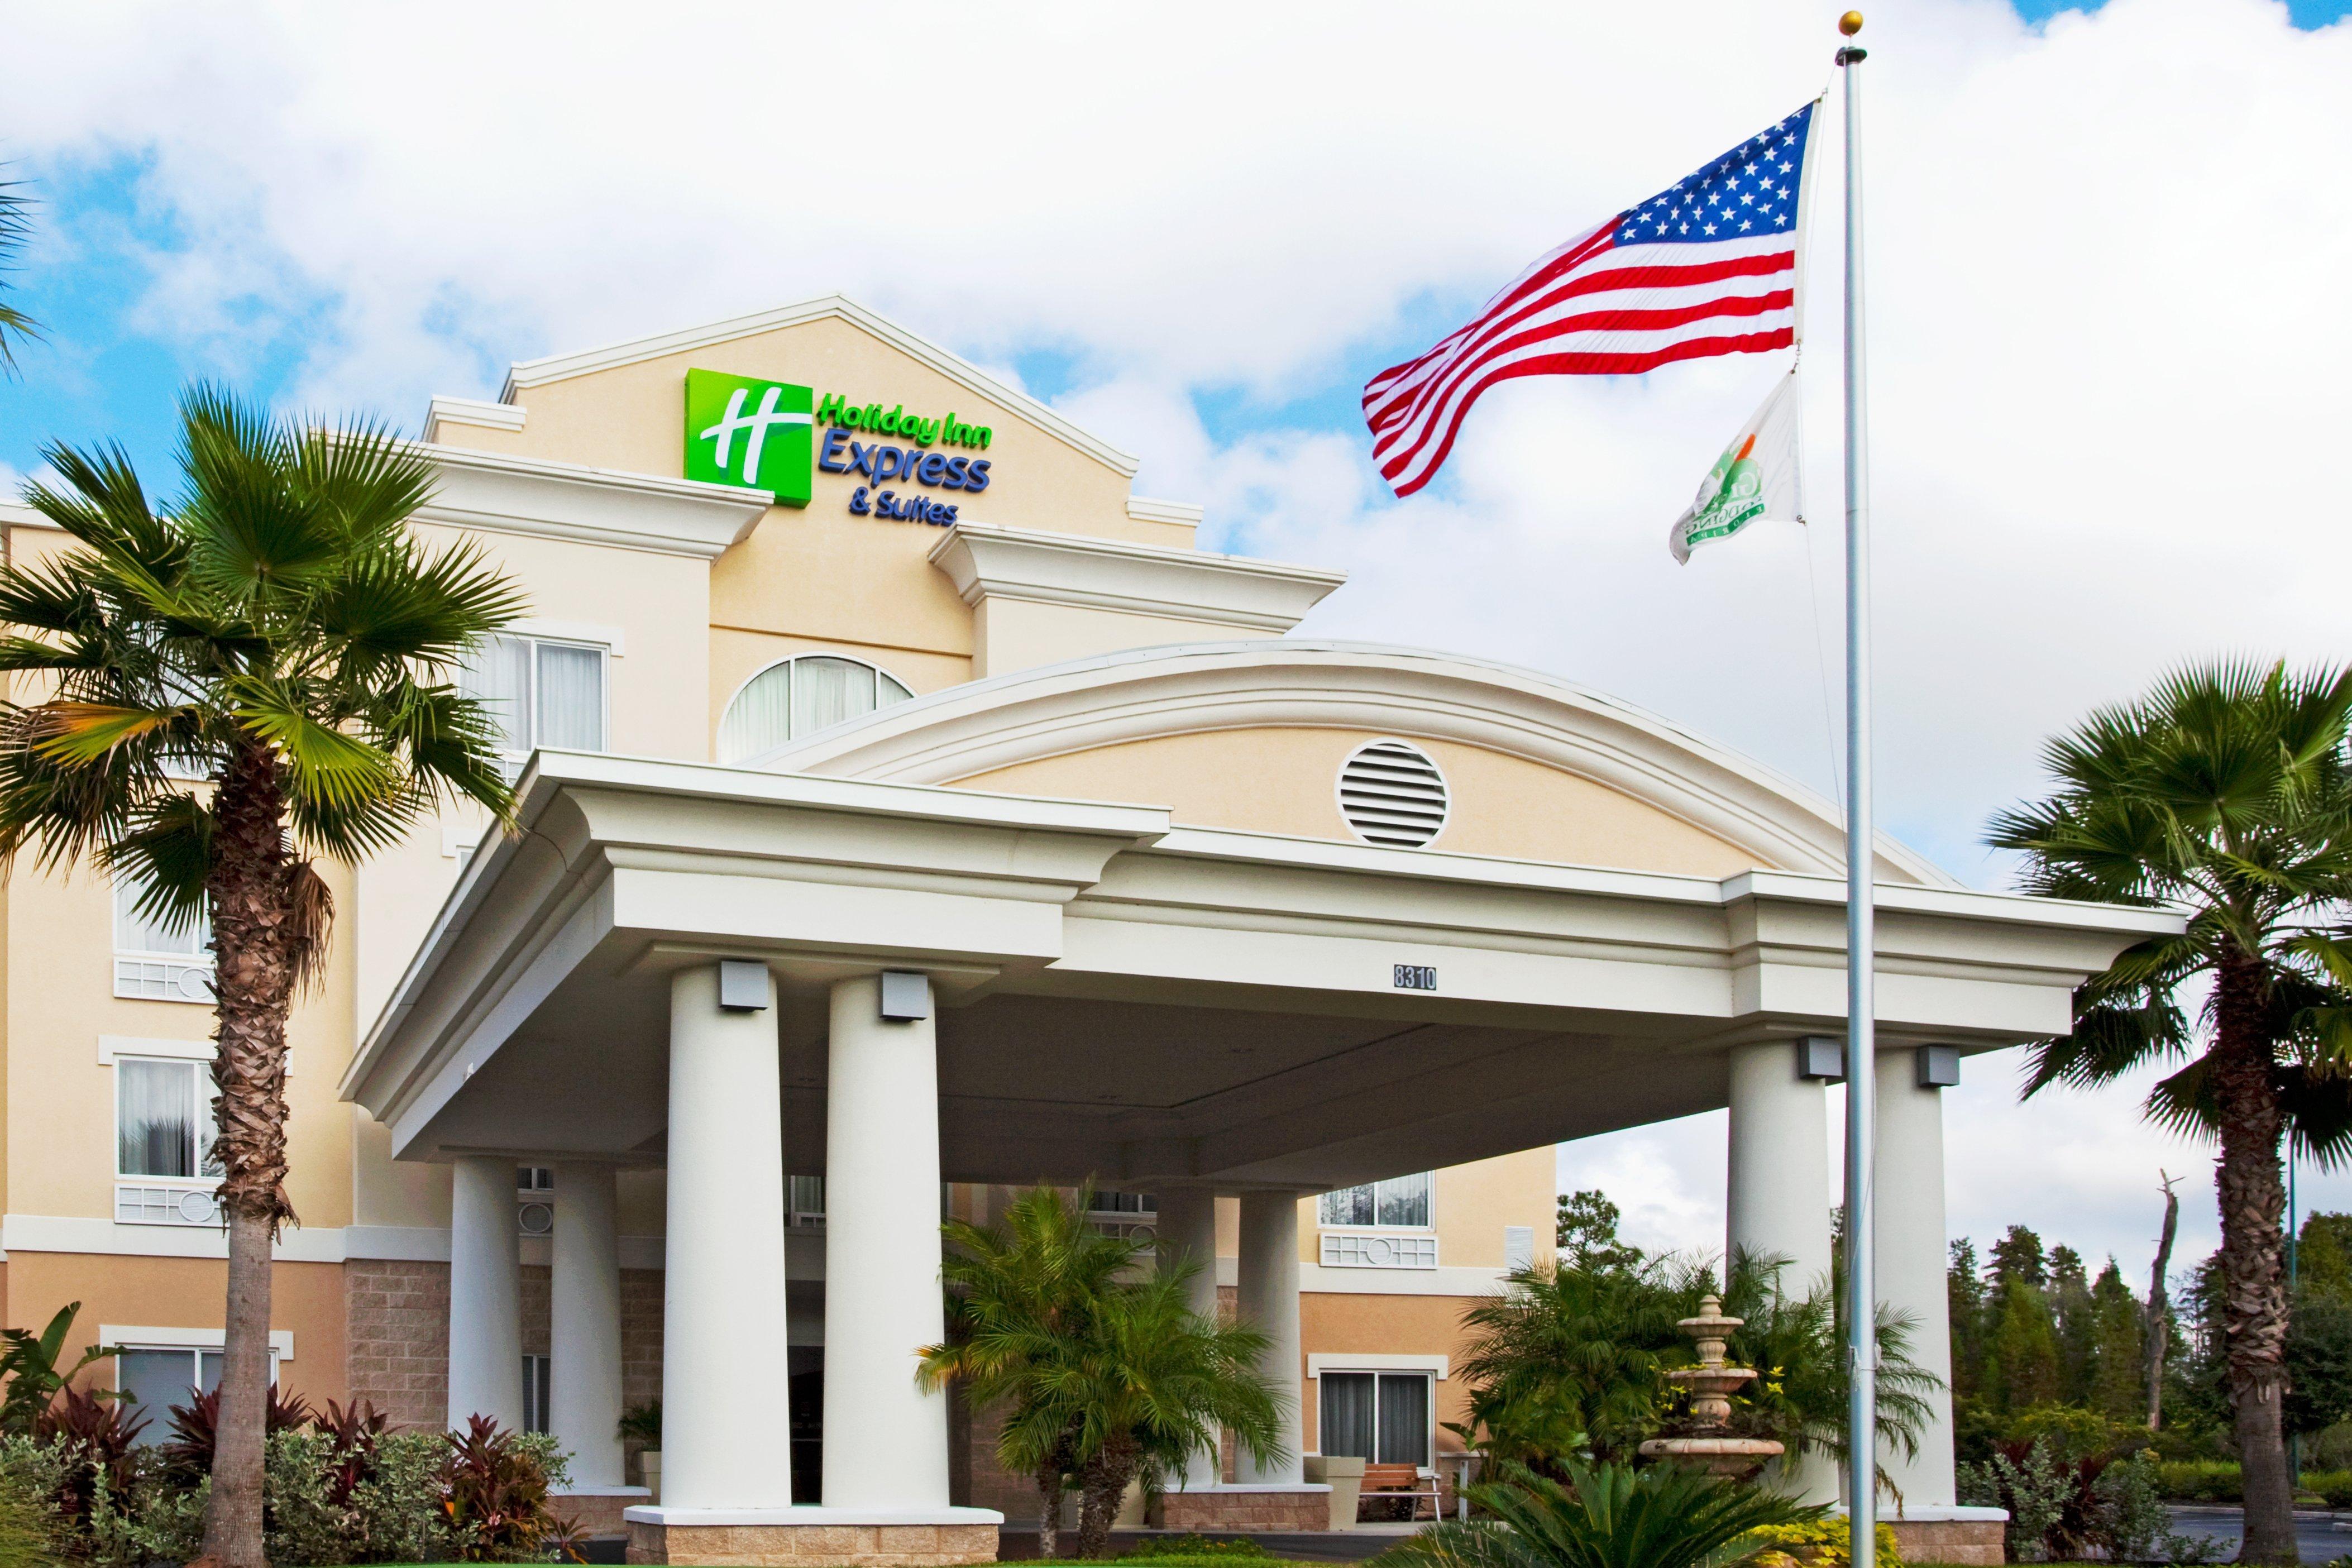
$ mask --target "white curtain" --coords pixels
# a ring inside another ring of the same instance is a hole
[[[721,724],[719,741],[719,761],[727,763],[746,761],[779,745],[791,737],[791,697],[793,663],[789,660],[764,670],[743,687],[730,704]]]
[[[125,1175],[185,1179],[195,1175],[198,1119],[197,1063],[119,1058],[117,1064],[119,1171]]]
[[[462,693],[484,702],[499,732],[500,751],[521,753],[530,749],[530,704],[532,644],[524,638],[496,637],[485,639],[464,668],[459,683]]]
[[[533,742],[540,746],[591,751],[604,750],[604,653],[598,648],[545,642],[538,647],[537,732]]]
[[[1430,1176],[1423,1173],[1382,1181],[1377,1184],[1377,1225],[1391,1226],[1427,1227],[1430,1223]]]
[[[873,710],[875,670],[869,666],[845,659],[818,657],[796,659],[793,703],[793,735],[803,736]]]
[[[211,939],[208,918],[202,914],[176,929],[167,921],[142,915],[136,908],[150,886],[145,880],[123,872],[114,879],[115,922],[115,946],[121,952],[199,956],[207,952]]]

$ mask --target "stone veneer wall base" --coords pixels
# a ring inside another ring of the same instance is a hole
[[[1174,1531],[1223,1531],[1254,1532],[1321,1531],[1329,1530],[1330,1486],[1308,1482],[1296,1487],[1255,1486],[1226,1486],[1164,1492],[1160,1500],[1160,1527]]]
[[[1886,1520],[1906,1562],[1964,1565],[1968,1568],[1999,1568],[2006,1563],[2004,1524],[1998,1520]]]
[[[935,1568],[996,1562],[999,1525],[992,1523],[925,1524],[757,1524],[706,1525],[660,1524],[629,1521],[626,1562],[635,1564],[702,1564],[716,1568],[785,1568],[789,1565],[842,1565],[845,1568]]]

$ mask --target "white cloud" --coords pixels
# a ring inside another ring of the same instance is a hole
[[[152,276],[137,321],[236,374],[293,344],[289,400],[417,412],[428,392],[486,393],[503,363],[841,289],[992,365],[1048,350],[1079,371],[1065,409],[1145,458],[1139,491],[1210,503],[1213,544],[1349,566],[1355,579],[1307,629],[1516,658],[1614,692],[1831,789],[1839,583],[1833,99],[1822,135],[1809,375],[1811,530],[1759,530],[1675,567],[1663,533],[1714,452],[1769,383],[1763,362],[1712,362],[1625,384],[1516,384],[1486,398],[1436,492],[1399,506],[1380,491],[1345,412],[1213,437],[1203,398],[1344,410],[1347,391],[1415,331],[1452,318],[1564,234],[1669,182],[1790,108],[1828,73],[1830,7],[1720,0],[1615,9],[1532,5],[1446,16],[1404,8],[836,8],[68,7],[0,2],[13,59],[2,132],[29,174],[132,159],[140,202],[180,239],[137,260]],[[1871,18],[1872,352],[1882,819],[1969,879],[2000,879],[1976,842],[1986,815],[2032,788],[2039,739],[2175,660],[2230,650],[2339,658],[2351,535],[2342,498],[2352,276],[2352,24],[2300,34],[2273,0],[2122,0],[2030,28],[1996,0],[1892,0]],[[1989,1061],[1953,1099],[1954,1226],[1984,1236],[2014,1216],[2096,1250],[2141,1233],[2156,1164],[2195,1160],[2137,1125],[2128,1093],[2017,1108]],[[1721,1154],[1688,1122],[1582,1153],[1645,1195],[1619,1194],[1656,1237],[1698,1237]]]

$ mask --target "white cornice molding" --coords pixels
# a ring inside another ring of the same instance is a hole
[[[1128,516],[1136,521],[1181,525],[1197,526],[1203,521],[1206,507],[1197,504],[1130,496],[1127,503]]]
[[[436,492],[415,514],[417,521],[484,531],[517,534],[711,560],[749,534],[773,501],[769,492],[430,445],[416,447],[436,468]]]
[[[1294,627],[1313,605],[1346,581],[1343,572],[1195,551],[1149,546],[1084,536],[964,523],[952,527],[929,552],[929,560],[946,574],[968,605],[992,598],[1063,605],[1226,626],[1276,635]]]
[[[1014,764],[1131,741],[1219,730],[1282,726],[1348,728],[1462,742],[1557,768],[1643,800],[1786,871],[1842,875],[1843,826],[1838,807],[1791,779],[1634,707],[1533,670],[1421,649],[1321,640],[1284,639],[1188,645],[1126,651],[1024,670],[946,689],[849,721],[755,759],[761,768],[929,784],[946,784]],[[1881,834],[1878,879],[1951,889],[1959,885],[1925,858]]]
[[[527,410],[520,405],[438,395],[430,398],[423,439],[431,444],[441,440],[440,428],[443,425],[468,426],[513,432],[525,427]]]
[[[0,501],[0,527],[14,528],[29,528],[58,531],[62,531],[60,525],[31,507],[11,501]]]
[[[500,401],[513,401],[518,392],[545,384],[829,318],[848,321],[949,379],[1031,423],[1129,479],[1139,468],[1139,458],[1125,453],[1078,427],[1041,402],[1001,382],[968,362],[844,296],[836,294],[722,321],[511,365]]]

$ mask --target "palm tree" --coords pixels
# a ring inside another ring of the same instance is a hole
[[[1738,1254],[1722,1286],[1710,1263],[1633,1254],[1590,1265],[1536,1266],[1513,1274],[1502,1293],[1470,1309],[1462,1320],[1470,1338],[1460,1373],[1471,1385],[1471,1421],[1453,1428],[1495,1458],[1561,1480],[1570,1458],[1585,1449],[1602,1458],[1630,1460],[1643,1441],[1667,1430],[1678,1403],[1666,1372],[1694,1363],[1692,1345],[1676,1322],[1697,1312],[1701,1297],[1720,1292],[1726,1313],[1746,1320],[1728,1342],[1728,1358],[1761,1373],[1733,1400],[1736,1432],[1781,1441],[1791,1458],[1807,1450],[1843,1458],[1847,1377],[1834,1278],[1801,1298],[1780,1289],[1781,1260]],[[1937,1379],[1910,1359],[1910,1321],[1882,1305],[1877,1321],[1879,1435],[1886,1447],[1915,1452]]]
[[[474,643],[520,614],[522,599],[469,542],[427,550],[405,526],[431,487],[428,463],[380,426],[361,422],[326,432],[268,418],[221,390],[198,386],[181,399],[182,493],[167,511],[153,510],[121,448],[45,450],[64,488],[27,486],[26,500],[79,542],[68,554],[0,566],[0,669],[34,677],[38,700],[0,700],[0,862],[29,850],[46,870],[85,862],[139,885],[142,915],[184,927],[209,913],[215,974],[215,1154],[229,1247],[218,1440],[202,1552],[228,1568],[263,1568],[262,1489],[272,1240],[294,1214],[286,1193],[286,1026],[294,992],[322,966],[333,909],[316,858],[352,863],[395,842],[425,814],[460,795],[509,817],[512,800],[496,758],[494,718],[445,680]]]
[[[0,182],[0,295],[6,290],[5,274],[14,269],[14,258],[25,245],[30,234],[29,202],[15,182]],[[0,374],[15,374],[14,349],[16,342],[39,337],[39,328],[30,317],[0,298]]]
[[[1507,1464],[1503,1480],[1469,1487],[1468,1495],[1486,1518],[1434,1524],[1377,1559],[1391,1568],[1713,1568],[1751,1558],[1765,1546],[1754,1532],[1776,1526],[1804,1523],[1821,1518],[1826,1510],[1686,1468],[1662,1464],[1637,1470],[1626,1465],[1590,1465],[1572,1459],[1566,1463],[1568,1484]]]
[[[1034,1477],[1039,1490],[1041,1557],[1056,1555],[1061,1495],[1072,1477],[1081,1484],[1081,1554],[1101,1555],[1121,1496],[1139,1473],[1154,1486],[1227,1428],[1263,1462],[1281,1457],[1283,1396],[1255,1371],[1265,1336],[1189,1310],[1186,1289],[1200,1266],[1188,1259],[1144,1275],[1139,1268],[1149,1243],[1100,1232],[1088,1222],[1089,1191],[1082,1188],[1074,1205],[1052,1187],[1041,1186],[1016,1197],[997,1226],[946,1222],[949,1340],[922,1351],[919,1374],[927,1387],[958,1382],[973,1407],[1008,1405],[996,1449],[1007,1470]]]
[[[1154,1491],[1194,1453],[1217,1447],[1223,1428],[1263,1466],[1285,1457],[1284,1418],[1288,1399],[1255,1370],[1268,1342],[1265,1333],[1192,1311],[1186,1295],[1202,1265],[1186,1259],[1137,1281],[1118,1283],[1098,1301],[1088,1331],[1076,1337],[1076,1354],[1057,1364],[1041,1390],[1048,1408],[1060,1411],[1077,1433],[1081,1489],[1079,1555],[1092,1559],[1107,1554],[1109,1530],[1129,1484],[1140,1474]]]
[[[2146,1111],[2160,1123],[2217,1138],[2226,1361],[2245,1491],[2243,1561],[2296,1560],[2282,1421],[2288,1308],[2283,1276],[2281,1141],[2289,1134],[2323,1163],[2340,1162],[2352,1142],[2352,773],[2346,753],[2352,669],[2303,671],[2230,662],[2173,673],[2139,700],[2102,710],[2045,748],[2044,765],[2059,783],[2050,798],[1996,816],[1990,842],[2023,854],[2022,885],[2040,895],[2185,910],[2186,931],[2141,942],[2076,990],[2073,1033],[2035,1044],[2026,1096],[2057,1085],[2096,1087],[2149,1062],[2177,1066],[2150,1095]],[[2200,1016],[2192,1024],[2181,993],[2193,984],[2207,988]]]

